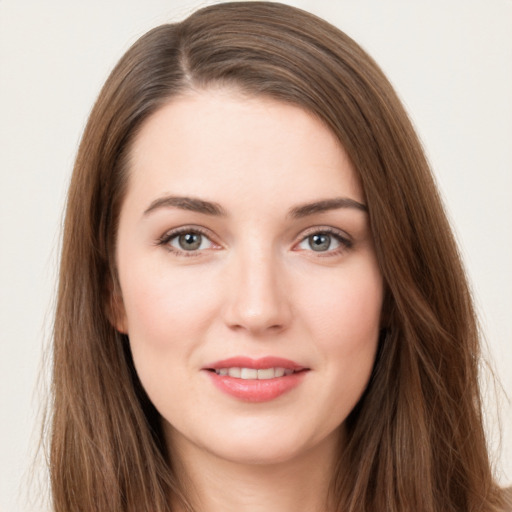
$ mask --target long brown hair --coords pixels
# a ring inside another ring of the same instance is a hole
[[[79,149],[68,197],[54,335],[53,412],[50,433],[50,469],[54,509],[58,512],[162,512],[170,510],[169,496],[188,505],[164,443],[158,414],[143,391],[133,366],[127,340],[112,327],[110,300],[116,281],[114,254],[117,222],[125,191],[130,145],[144,120],[172,98],[184,91],[224,85],[297,105],[321,119],[340,140],[360,176],[366,197],[377,255],[386,286],[385,323],[375,367],[368,389],[346,422],[346,441],[332,485],[332,498],[339,511],[435,512],[499,510],[502,498],[492,476],[485,442],[478,384],[479,340],[475,316],[464,270],[424,154],[410,122],[392,87],[374,61],[348,36],[319,18],[291,6],[262,2],[236,2],[201,9],[181,23],[159,26],[138,40],[115,67],[102,90],[90,116]]]

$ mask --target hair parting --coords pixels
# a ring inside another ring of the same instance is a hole
[[[131,144],[146,120],[163,105],[188,92],[216,87],[232,88],[250,96],[264,96],[297,105],[322,120],[344,147],[362,181],[379,265],[386,285],[385,320],[377,360],[368,389],[346,422],[346,444],[340,448],[339,463],[331,485],[332,500],[340,512],[386,511],[391,512],[488,512],[504,510],[503,494],[494,482],[485,441],[478,384],[479,333],[464,270],[433,179],[418,138],[395,92],[375,62],[348,36],[326,22],[297,8],[271,2],[233,2],[202,8],[180,23],[159,26],[140,38],[121,59],[106,82],[91,112],[78,152],[68,196],[54,331],[52,401],[49,455],[54,512],[169,512],[177,502],[184,511],[194,511],[174,461],[170,460],[161,431],[159,416],[143,389],[135,371],[126,337],[113,327],[119,293],[116,272],[116,234],[119,214],[129,181]]]

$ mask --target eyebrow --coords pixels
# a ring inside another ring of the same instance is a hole
[[[337,198],[327,199],[296,206],[289,211],[288,215],[294,218],[302,218],[311,215],[325,212],[331,210],[343,208],[353,208],[364,212],[368,212],[368,209],[366,205],[350,198],[342,197]]]
[[[226,212],[220,204],[192,197],[180,196],[164,196],[153,201],[144,212],[144,217],[157,209],[164,208],[175,208],[216,216],[227,216]],[[321,200],[296,206],[289,210],[288,215],[294,218],[302,218],[311,215],[341,208],[353,208],[367,213],[368,209],[366,205],[350,198],[341,197],[336,198]]]
[[[171,196],[166,196],[154,200],[144,212],[144,216],[145,216],[158,209],[163,208],[176,208],[216,216],[226,216],[226,211],[217,203],[199,199],[193,197]]]

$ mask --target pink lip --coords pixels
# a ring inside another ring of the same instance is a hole
[[[215,386],[221,391],[238,399],[249,402],[263,402],[272,400],[297,387],[304,379],[309,369],[290,360],[274,357],[266,357],[258,359],[253,359],[246,357],[235,357],[218,361],[204,367]],[[248,380],[219,375],[211,370],[235,367],[258,369],[277,367],[293,370],[298,373],[265,380]]]
[[[296,371],[307,369],[305,367],[291,360],[270,356],[257,359],[241,356],[237,356],[228,359],[217,361],[205,366],[204,369],[217,369],[233,367],[239,367],[257,369],[262,369],[274,367],[279,367]]]

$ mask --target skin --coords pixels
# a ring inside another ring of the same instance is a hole
[[[352,203],[330,208],[299,209],[306,204],[341,198],[364,204],[364,193],[352,165],[336,138],[320,121],[299,108],[269,99],[248,97],[232,89],[208,89],[175,98],[146,121],[132,146],[128,191],[121,210],[117,248],[120,294],[117,298],[117,329],[129,336],[135,366],[146,392],[160,413],[173,462],[178,465],[195,503],[204,511],[267,511],[326,510],[327,488],[346,419],[366,387],[374,363],[380,327],[383,287],[366,211]],[[214,386],[205,365],[234,356],[288,358],[309,369],[297,387],[273,400],[253,404],[228,395]],[[221,215],[187,209],[169,196],[199,198],[223,210]],[[175,230],[203,234],[197,250],[184,249]],[[310,236],[328,232],[320,251]]]

